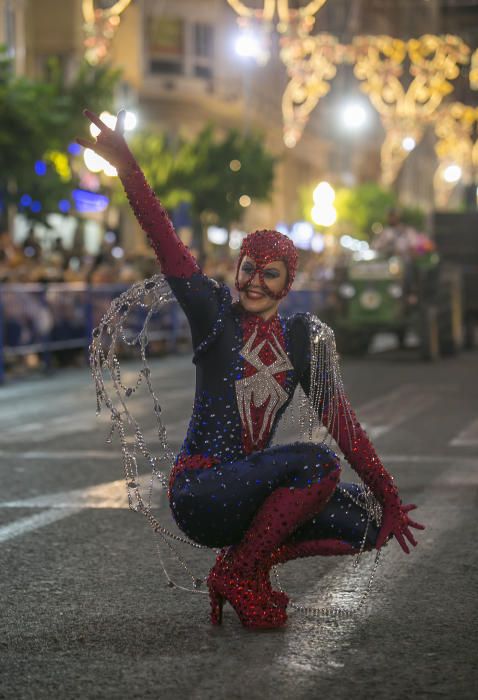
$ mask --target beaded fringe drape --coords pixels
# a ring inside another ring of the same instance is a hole
[[[165,527],[155,514],[153,495],[155,487],[167,490],[169,475],[175,456],[169,446],[159,397],[153,385],[147,354],[148,346],[155,338],[152,321],[159,312],[164,312],[169,305],[177,303],[163,275],[157,274],[149,279],[136,283],[112,302],[93,334],[90,350],[90,365],[96,388],[97,416],[105,406],[110,411],[111,423],[106,443],[112,443],[115,432],[120,442],[129,508],[144,515],[158,537],[157,544],[159,560],[169,586],[197,593],[207,593],[199,590],[206,578],[195,575],[175,544],[186,544],[197,549],[208,549]],[[319,435],[325,431],[324,439],[328,441],[337,423],[339,410],[349,410],[341,376],[333,331],[316,317],[309,315],[310,339],[310,390],[308,398],[301,390],[297,390],[293,401],[281,421],[293,427],[296,439],[320,440]],[[290,606],[303,613],[314,616],[336,617],[353,615],[363,607],[372,583],[379,561],[378,551],[362,595],[357,591],[358,601],[353,608],[308,607],[291,602]],[[152,451],[147,445],[143,429],[134,415],[130,399],[138,395],[144,385],[156,423],[155,430],[157,437]],[[368,488],[363,486],[361,506],[366,508],[368,523],[373,519],[380,525],[382,509]],[[190,578],[192,587],[184,586],[172,580],[164,560],[164,551],[168,553]],[[134,351],[141,364],[133,379],[129,380],[131,369],[124,373],[118,357],[126,352],[130,357]],[[354,569],[358,566],[366,542],[367,531],[354,561]],[[140,474],[143,464],[148,466],[148,472]],[[344,495],[354,500],[347,490],[343,490]],[[280,588],[277,568],[275,574]]]

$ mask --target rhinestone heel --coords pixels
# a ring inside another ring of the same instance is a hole
[[[209,591],[211,607],[211,622],[214,626],[222,623],[222,609],[224,601],[228,601],[234,609],[244,627],[252,629],[269,629],[283,626],[287,620],[286,605],[277,604],[271,596],[267,588],[255,577],[249,578],[233,565],[232,561],[223,555],[219,555],[208,577],[207,583]]]
[[[211,587],[209,587],[209,593],[211,608],[210,619],[211,617],[211,623],[216,626],[222,624],[222,615],[224,600],[224,598],[219,594]]]

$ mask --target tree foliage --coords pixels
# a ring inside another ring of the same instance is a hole
[[[5,52],[0,52],[0,204],[4,214],[8,205],[18,205],[21,197],[25,194],[41,203],[41,211],[33,211],[27,207],[21,210],[29,219],[45,222],[48,213],[57,212],[59,199],[69,198],[74,181],[56,168],[59,159],[44,157],[51,152],[65,153],[69,143],[78,135],[87,135],[87,126],[81,110],[87,105],[92,109],[104,109],[112,106],[114,88],[119,78],[119,73],[104,66],[93,68],[85,64],[81,65],[73,80],[66,83],[57,61],[53,60],[49,62],[47,80],[35,80],[14,75]],[[35,171],[35,163],[41,160],[46,164],[45,175],[39,176]]]
[[[190,202],[193,216],[197,221],[209,220],[225,227],[241,220],[245,210],[239,203],[241,195],[248,195],[253,200],[266,200],[270,195],[273,183],[275,159],[265,148],[260,134],[242,134],[234,129],[227,130],[221,137],[217,135],[212,125],[208,125],[192,140],[181,139],[170,143],[163,134],[144,132],[132,138],[131,147],[149,182],[167,208],[173,208],[182,201]]]
[[[337,188],[334,204],[337,214],[337,219],[334,229],[343,233],[347,233],[357,238],[367,239],[372,237],[372,227],[374,223],[386,224],[389,212],[393,209],[398,211],[402,222],[421,230],[425,222],[425,212],[419,206],[400,206],[397,194],[373,182],[369,182],[350,188]],[[304,187],[299,191],[301,214],[307,221],[313,222],[311,211],[313,204],[313,194],[316,184]]]
[[[368,238],[371,234],[373,224],[378,222],[382,224],[386,222],[389,211],[397,206],[397,199],[395,193],[381,187],[376,183],[368,182],[352,188],[341,188],[336,192],[335,206],[337,213],[337,223],[350,227],[352,235],[358,238]]]

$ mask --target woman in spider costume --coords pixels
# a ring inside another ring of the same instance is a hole
[[[407,515],[415,506],[402,504],[397,490],[346,399],[338,367],[332,331],[315,318],[299,313],[285,319],[278,315],[278,305],[293,283],[298,257],[291,240],[276,231],[256,231],[243,239],[235,278],[240,302],[233,303],[228,288],[203,275],[192,255],[177,236],[167,214],[146,181],[122,135],[123,113],[119,114],[115,130],[108,129],[95,114],[85,111],[86,116],[101,129],[95,144],[79,139],[79,144],[93,149],[115,166],[137,219],[149,238],[169,286],[187,316],[191,329],[196,369],[196,389],[193,413],[185,440],[171,472],[169,486],[170,505],[177,524],[188,537],[199,544],[222,549],[208,577],[212,624],[221,623],[223,601],[229,601],[246,628],[269,628],[285,625],[288,596],[272,589],[268,574],[272,566],[300,557],[354,554],[363,549],[378,549],[393,536],[405,552],[409,552],[407,542],[417,545],[410,528],[424,528]],[[306,392],[310,406],[367,487],[339,482],[340,463],[336,454],[324,443],[302,442],[270,447],[272,435],[298,384]],[[364,503],[371,492],[381,507],[381,517],[371,521]]]

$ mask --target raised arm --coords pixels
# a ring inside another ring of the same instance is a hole
[[[408,512],[417,507],[412,504],[403,506],[393,478],[385,468],[367,434],[361,425],[343,389],[332,330],[325,326],[326,331],[319,342],[329,346],[319,350],[318,356],[319,362],[315,382],[321,385],[319,392],[320,404],[316,406],[320,420],[341,449],[346,459],[379,501],[383,508],[382,523],[376,545],[379,549],[392,533],[404,551],[409,554],[407,539],[414,547],[417,543],[409,528],[424,529],[424,526],[408,518]],[[307,396],[311,397],[310,342],[310,332],[307,328],[303,338],[305,345],[303,357],[303,372],[299,381]]]
[[[200,271],[198,264],[193,256],[177,235],[167,212],[147,182],[139,166],[129,148],[123,136],[124,110],[119,113],[114,131],[105,125],[98,116],[89,110],[83,112],[100,130],[95,143],[82,139],[77,139],[78,143],[86,148],[90,148],[107,160],[116,168],[135,216],[148,237],[160,264],[162,272],[167,276],[187,278]]]
[[[101,130],[94,142],[78,138],[78,143],[86,148],[90,148],[107,160],[116,168],[121,181],[136,218],[147,235],[158,259],[163,273],[167,278],[171,288],[188,319],[191,329],[193,344],[195,350],[207,338],[227,300],[225,291],[212,280],[203,275],[194,257],[177,235],[167,212],[145,179],[144,175],[130,150],[123,136],[124,110],[119,113],[114,131],[105,125],[98,116],[86,109],[83,113]]]

